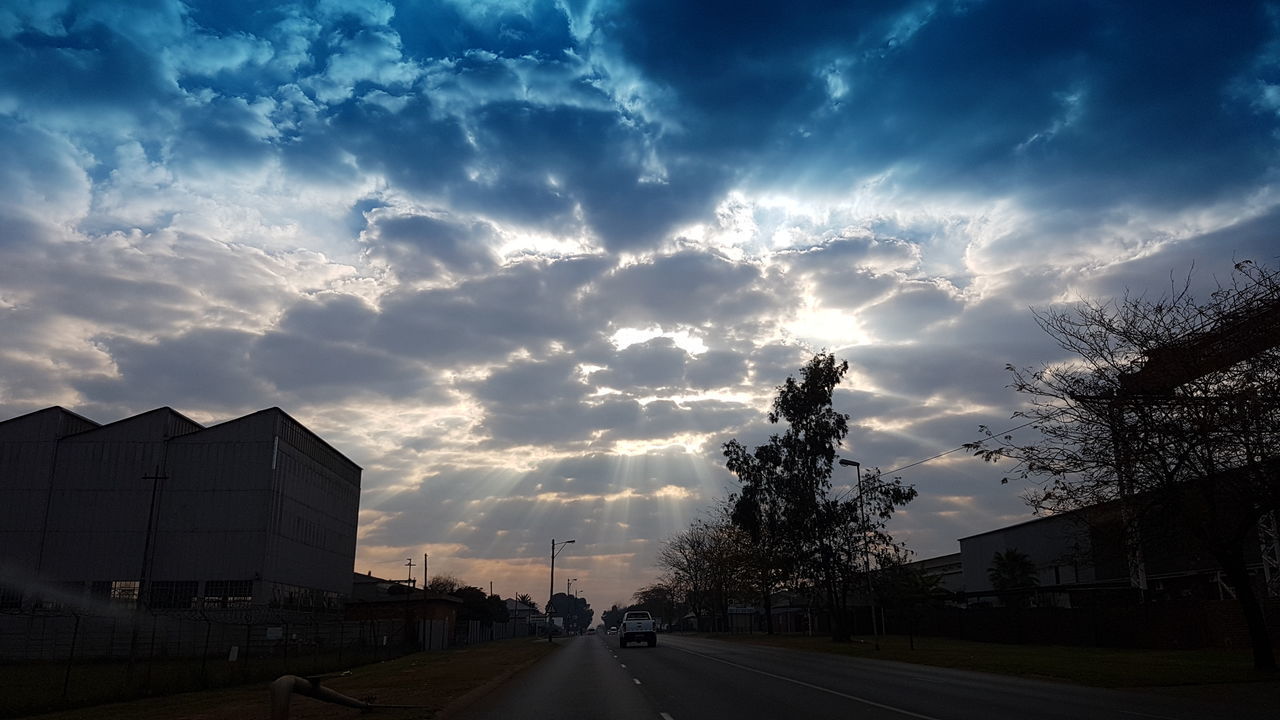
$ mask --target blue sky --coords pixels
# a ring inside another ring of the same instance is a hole
[[[1008,428],[1017,405],[1003,367],[1057,361],[1059,349],[1036,328],[1029,310],[1078,298],[1160,291],[1190,270],[1205,289],[1242,259],[1275,264],[1280,113],[1280,8],[1268,3],[808,2],[318,2],[282,3],[22,1],[0,4],[0,416],[60,404],[103,422],[166,404],[206,423],[279,404],[365,467],[357,568],[394,576],[405,558],[430,552],[431,568],[504,593],[544,596],[549,539],[577,538],[557,564],[598,607],[623,599],[652,576],[656,547],[736,484],[719,461],[723,441],[763,442],[773,389],[821,348],[852,364],[836,405],[853,417],[846,455],[888,470],[974,440],[979,424]],[[903,473],[922,493],[892,527],[922,558],[955,550],[957,538],[1028,518],[1017,487],[1000,485],[1001,470],[956,453]]]

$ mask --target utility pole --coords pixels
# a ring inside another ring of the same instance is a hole
[[[412,557],[406,559],[406,563],[405,564],[408,568],[408,581],[411,587],[414,587],[414,582],[412,572],[414,565]]]
[[[867,533],[868,521],[865,504],[865,491],[861,474],[859,462],[841,458],[838,463],[842,466],[852,466],[856,469],[860,517],[863,524],[863,549],[869,606],[871,614],[871,625],[874,646],[877,651],[880,650],[876,622],[876,611],[871,573],[870,548],[870,539]]]
[[[554,593],[554,563],[557,552],[557,545],[562,551],[564,546],[576,542],[574,539],[557,543],[552,537],[551,543],[550,564],[550,578],[549,597],[546,610],[547,628],[548,643],[552,642],[552,613]]]

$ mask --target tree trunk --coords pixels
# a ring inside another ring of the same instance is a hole
[[[1235,590],[1248,630],[1253,654],[1255,671],[1275,672],[1277,668],[1275,656],[1266,627],[1265,617],[1244,562],[1239,552],[1229,553],[1230,557],[1222,559],[1223,570]]]
[[[771,597],[771,593],[766,589],[763,595],[763,602],[765,614],[766,633],[770,635],[774,634],[774,629]]]
[[[847,609],[847,604],[843,595],[843,588],[833,587],[833,583],[828,582],[828,605],[831,609],[832,637],[833,642],[844,643],[851,642],[852,636]]]

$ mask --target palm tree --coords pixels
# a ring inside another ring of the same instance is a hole
[[[528,593],[521,593],[516,596],[516,601],[530,607],[535,613],[540,612],[538,606],[538,605]]]
[[[994,590],[1000,592],[1030,587],[1038,585],[1037,569],[1035,564],[1027,554],[1019,552],[1016,548],[1011,548],[1003,552],[996,552],[993,557],[992,564],[988,569],[988,577]]]

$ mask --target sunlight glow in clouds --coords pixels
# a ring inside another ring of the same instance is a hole
[[[405,558],[431,553],[431,567],[507,595],[542,592],[549,538],[577,538],[565,560],[598,605],[624,599],[651,576],[658,546],[735,485],[719,454],[730,437],[755,445],[777,430],[764,419],[775,388],[818,348],[836,350],[852,367],[836,401],[852,418],[846,451],[869,467],[906,463],[973,440],[978,423],[1001,428],[1016,405],[1002,368],[1058,359],[1028,310],[1078,297],[1161,290],[1194,264],[1200,288],[1241,259],[1274,262],[1277,246],[1276,16],[1265,3],[1075,6],[1015,2],[773,5],[610,0],[571,7],[553,0],[277,3],[152,2],[144,5],[103,1],[13,3],[0,10],[0,402],[5,418],[56,403],[105,422],[167,404],[204,423],[279,404],[365,468],[357,570],[394,575]],[[955,538],[1028,517],[1015,488],[999,486],[999,471],[958,453],[909,471],[922,494],[895,527],[925,557],[955,550]]]

